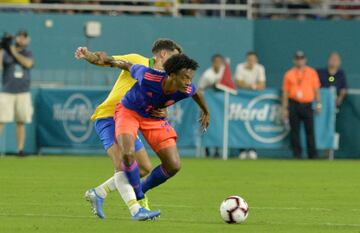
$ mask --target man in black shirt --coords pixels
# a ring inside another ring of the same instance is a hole
[[[25,123],[31,123],[33,111],[30,89],[30,71],[33,65],[32,52],[27,49],[30,39],[26,31],[19,31],[15,38],[15,45],[10,44],[10,43],[2,45],[3,49],[0,49],[0,60],[2,60],[2,90],[0,93],[0,134],[2,131],[5,123],[16,121],[17,150],[19,155],[23,155],[23,151],[25,142]]]
[[[335,87],[337,92],[336,105],[338,109],[341,105],[347,93],[347,84],[345,74],[345,72],[340,68],[341,64],[341,58],[339,54],[340,53],[334,52],[332,53],[331,53],[328,60],[328,64],[326,68],[319,69],[317,70],[320,80],[322,89],[323,88]]]

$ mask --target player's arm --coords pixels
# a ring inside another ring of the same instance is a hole
[[[153,109],[150,111],[150,115],[153,117],[161,118],[165,118],[168,117],[168,113],[167,108],[156,108],[158,109]]]
[[[124,70],[131,72],[130,71],[130,70],[133,65],[133,64],[127,61],[121,60],[114,60],[110,62],[109,61],[109,65],[112,67],[118,68]],[[132,77],[135,78],[136,80],[136,77]]]
[[[197,90],[195,94],[192,97],[194,101],[195,101],[202,111],[199,121],[204,132],[206,131],[209,125],[210,121],[210,113],[209,113],[207,105],[203,96],[199,90]]]
[[[92,52],[90,51],[85,47],[79,47],[75,52],[75,58],[78,59],[83,59],[87,61],[92,64],[100,66],[111,66],[111,62],[115,60],[110,56],[109,56],[104,52],[100,51],[96,52]]]

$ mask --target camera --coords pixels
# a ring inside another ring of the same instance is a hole
[[[1,37],[0,42],[0,49],[5,49],[3,50],[9,51],[10,47],[10,46],[13,42],[14,36],[8,33],[3,33],[5,34]]]

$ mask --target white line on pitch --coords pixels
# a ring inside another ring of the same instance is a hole
[[[71,215],[67,215],[45,214],[33,214],[29,213],[21,214],[10,214],[0,213],[0,217],[50,217],[59,218],[80,219],[97,219],[96,217],[92,216]],[[315,226],[313,225],[322,226],[330,226],[349,227],[360,227],[360,224],[355,223],[355,224],[332,223],[328,222],[324,223],[293,223],[273,222],[265,222],[265,224],[274,225],[290,225],[311,226]],[[109,217],[111,218],[107,218],[107,220],[128,220],[131,218],[121,217]],[[171,221],[175,221],[179,222],[179,219],[163,218],[164,220]],[[195,220],[184,220],[181,222],[191,222],[196,223],[199,221]]]
[[[261,210],[276,210],[293,211],[300,210],[319,211],[339,211],[336,209],[325,208],[311,207],[308,208],[304,207],[271,207],[267,206],[263,207],[254,207],[250,206],[250,209]],[[158,204],[157,204],[152,205],[156,207],[175,208],[183,208],[190,209],[194,208],[199,209],[203,207],[198,205],[197,206],[193,205],[194,206],[186,205],[176,205]],[[347,211],[360,212],[360,209],[350,209]],[[40,204],[38,203],[26,203],[26,205],[34,205],[38,206]],[[72,206],[84,206],[84,204],[76,203],[78,204],[72,204]],[[1,203],[0,205],[9,205],[6,203]],[[205,209],[208,206],[204,206]],[[342,210],[347,210],[343,208],[342,208]],[[55,205],[50,205],[53,206]]]
[[[357,223],[353,224],[335,223],[325,222],[327,223],[293,223],[275,222],[265,222],[265,224],[274,225],[289,225],[306,226],[321,226],[338,227],[360,227],[360,222],[359,224]]]
[[[337,211],[337,209],[324,208],[312,207],[307,208],[305,207],[254,207],[250,206],[250,209],[265,210],[301,210],[320,211]],[[201,206],[197,206],[181,205],[155,205],[153,206],[159,207],[178,208],[201,208]],[[357,211],[360,211],[360,209],[352,209],[350,210],[355,212]],[[345,210],[344,208],[343,210]]]
[[[97,217],[89,215],[90,216],[74,215],[67,215],[59,214],[61,215],[55,214],[34,214],[30,213],[18,214],[12,214],[0,213],[0,216],[5,217],[45,217],[62,218],[81,219],[98,219]],[[131,218],[121,217],[111,217],[106,219],[115,220],[127,220]]]

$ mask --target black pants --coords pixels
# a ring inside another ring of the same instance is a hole
[[[307,146],[308,158],[315,158],[317,155],[315,140],[314,129],[314,112],[312,108],[312,103],[303,104],[289,99],[289,115],[290,129],[291,127],[290,133],[290,137],[293,154],[295,158],[301,158],[302,150],[300,140],[300,130],[301,122],[303,122],[305,129]]]

